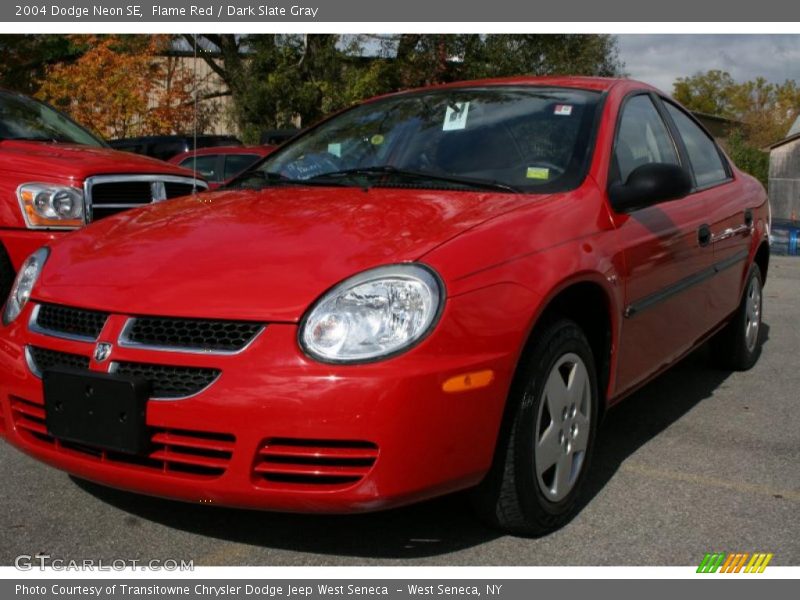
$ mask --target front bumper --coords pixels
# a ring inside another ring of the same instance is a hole
[[[490,466],[516,356],[520,332],[518,325],[496,321],[483,332],[479,292],[449,300],[437,330],[413,351],[387,361],[357,366],[327,365],[312,361],[299,350],[295,324],[269,324],[247,349],[235,355],[192,354],[126,347],[115,344],[128,316],[112,314],[98,340],[115,343],[109,363],[90,362],[90,370],[105,371],[111,360],[215,368],[222,372],[216,382],[195,396],[180,400],[149,400],[146,421],[158,443],[152,455],[137,461],[53,440],[46,431],[42,385],[27,363],[25,350],[29,345],[90,357],[96,344],[57,338],[29,330],[28,322],[35,303],[30,302],[19,319],[0,332],[0,437],[37,459],[82,478],[125,490],[192,502],[282,511],[339,513],[369,511],[410,503],[478,484]],[[489,386],[458,393],[443,392],[443,383],[454,375],[489,369],[495,374]]]

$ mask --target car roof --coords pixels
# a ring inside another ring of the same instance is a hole
[[[387,94],[370,99],[370,101],[388,97],[399,96],[433,90],[439,90],[467,88],[493,87],[497,86],[514,87],[535,86],[569,88],[601,92],[605,92],[620,84],[627,87],[655,90],[651,85],[642,82],[625,78],[596,77],[588,76],[515,76],[516,77],[495,78],[463,81],[420,87]]]

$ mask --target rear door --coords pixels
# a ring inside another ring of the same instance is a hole
[[[707,221],[708,208],[704,194],[691,193],[684,198],[660,203],[625,214],[614,215],[620,245],[625,257],[625,288],[626,306],[620,339],[616,389],[621,392],[634,386],[681,355],[701,337],[708,325],[707,309],[709,302],[707,273],[713,264],[713,249],[709,243],[702,243],[701,236]],[[644,92],[625,98],[618,121],[609,185],[625,180],[636,167],[650,163],[678,164],[688,169],[686,152],[676,137],[657,96]]]
[[[709,134],[689,115],[683,109],[664,99],[666,111],[685,147],[697,186],[697,193],[703,196],[707,209],[706,223],[714,256],[715,277],[709,289],[709,328],[719,323],[737,308],[744,276],[753,227],[753,213],[748,207],[747,196],[739,182],[735,181],[732,170],[727,159]]]

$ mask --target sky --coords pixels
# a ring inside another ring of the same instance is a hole
[[[618,36],[620,57],[625,63],[625,71],[631,77],[651,84],[667,93],[672,93],[672,85],[676,78],[714,69],[726,71],[737,81],[746,81],[762,76],[771,82],[782,83],[787,79],[794,79],[800,83],[800,35],[716,35],[708,34],[686,35],[655,35],[647,34],[635,35],[625,34]]]

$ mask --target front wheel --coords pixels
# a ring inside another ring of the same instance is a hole
[[[523,535],[540,535],[561,527],[578,512],[578,502],[593,451],[598,411],[598,391],[594,357],[588,341],[579,326],[571,320],[560,319],[544,327],[524,359],[523,370],[514,385],[509,400],[509,424],[502,433],[492,470],[475,493],[476,507],[491,523],[513,533]]]

